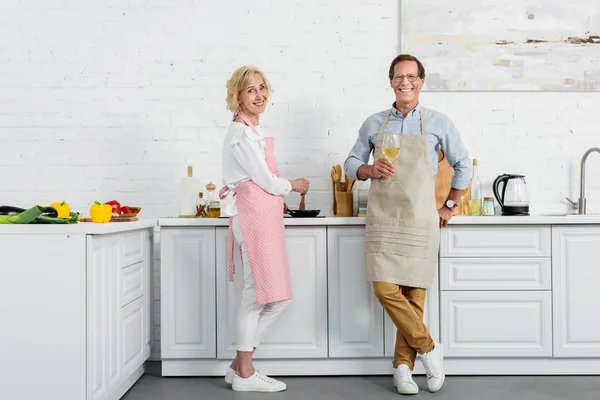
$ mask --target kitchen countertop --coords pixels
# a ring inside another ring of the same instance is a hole
[[[115,222],[102,224],[98,224],[90,222],[80,222],[76,224],[0,224],[0,235],[5,234],[25,235],[30,234],[87,234],[98,235],[122,232],[148,228],[156,226],[157,219],[142,219],[142,220],[131,222]]]
[[[511,216],[483,216],[479,217],[463,216],[455,216],[450,221],[450,225],[537,225],[541,224],[554,225],[563,224],[567,225],[582,224],[600,224],[600,214],[593,214],[579,215],[575,214],[563,215],[557,214],[553,215]],[[290,226],[306,226],[365,225],[365,217],[338,217],[326,216],[328,217],[304,218],[296,218],[288,217],[284,218],[285,225]],[[165,227],[184,227],[207,226],[228,226],[228,217],[215,219],[213,218],[162,218],[158,219],[158,225]]]
[[[162,227],[187,227],[218,226],[227,227],[229,222],[227,217],[214,219],[210,218],[175,218],[144,219],[134,222],[116,222],[104,224],[98,224],[86,222],[66,225],[52,224],[0,224],[0,234],[84,234],[101,235],[149,228],[158,225]],[[490,216],[484,217],[456,216],[452,218],[449,225],[558,225],[600,224],[600,214],[593,214],[581,215],[573,214],[571,215],[543,215],[521,216]],[[361,217],[339,217],[328,216],[312,218],[300,218],[284,217],[285,226],[364,226],[367,218]]]

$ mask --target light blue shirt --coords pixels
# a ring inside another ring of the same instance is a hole
[[[454,174],[451,183],[452,188],[463,190],[468,187],[472,173],[472,161],[456,127],[448,117],[437,111],[423,107],[425,113],[428,151],[433,176],[437,176],[438,162],[438,148],[442,148],[449,163],[454,168]],[[357,180],[357,170],[369,161],[370,155],[374,151],[377,134],[389,109],[372,115],[365,120],[360,129],[358,138],[344,164],[345,173]],[[387,125],[384,132],[389,133],[410,134],[421,135],[420,104],[405,117],[396,109],[394,104]]]

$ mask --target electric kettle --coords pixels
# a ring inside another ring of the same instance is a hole
[[[497,177],[494,181],[492,186],[494,195],[502,210],[502,215],[529,215],[529,202],[528,198],[525,177],[522,175],[508,174],[504,174]],[[502,189],[500,187],[502,183]]]

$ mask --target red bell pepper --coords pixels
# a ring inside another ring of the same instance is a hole
[[[105,203],[106,204],[110,205],[112,209],[112,212],[117,214],[120,215],[121,213],[121,206],[119,202],[115,200],[112,200]]]
[[[129,206],[124,206],[122,207],[121,208],[121,213],[124,214],[132,214],[132,212]]]

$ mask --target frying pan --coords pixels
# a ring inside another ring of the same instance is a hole
[[[297,210],[292,210],[288,209],[288,213],[293,217],[301,218],[305,218],[316,217],[320,212],[320,210],[305,210],[305,194],[301,194],[301,201],[299,205],[299,209]]]
[[[288,209],[288,213],[293,217],[300,218],[305,218],[316,217],[320,212],[320,210],[294,210]]]

